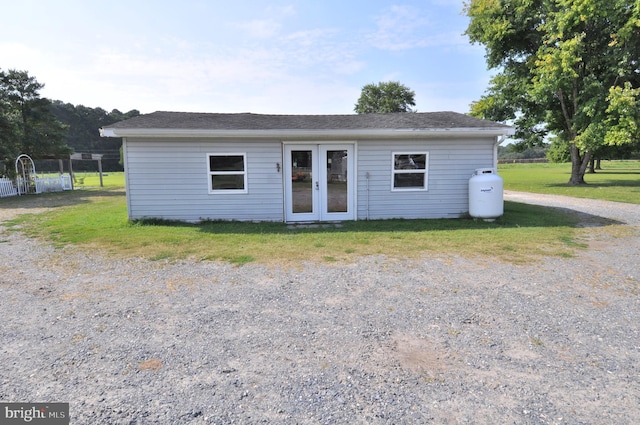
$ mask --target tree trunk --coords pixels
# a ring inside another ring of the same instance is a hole
[[[582,156],[579,150],[575,143],[571,143],[571,162],[572,166],[571,175],[568,185],[585,185],[586,183],[584,180],[584,175],[589,164],[591,155],[587,150]]]
[[[592,156],[589,162],[588,169],[587,173],[591,174],[595,173],[595,158],[593,157]]]
[[[602,170],[601,165],[601,158],[597,158],[596,160],[596,164],[595,169],[598,170]]]

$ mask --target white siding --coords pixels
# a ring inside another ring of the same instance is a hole
[[[469,212],[468,197],[468,182],[474,170],[478,168],[489,168],[494,166],[493,149],[495,139],[491,137],[483,139],[444,139],[385,141],[358,141],[358,163],[357,167],[358,179],[358,202],[357,215],[358,219],[419,218],[450,218],[462,216]],[[391,154],[398,151],[409,152],[429,152],[428,173],[428,191],[391,191],[392,172]]]
[[[127,174],[127,197],[130,219],[149,217],[197,222],[203,219],[253,221],[284,221],[282,140],[157,139],[127,138],[124,145]],[[468,214],[468,182],[475,169],[493,167],[495,137],[480,138],[454,138],[407,140],[357,140],[356,185],[357,219],[420,218],[453,218]],[[207,156],[211,153],[247,153],[248,194],[208,194],[208,167]],[[391,191],[392,172],[391,165],[392,152],[415,152],[429,152],[427,191]]]
[[[127,193],[130,219],[152,218],[172,219],[193,222],[210,219],[250,221],[254,220],[273,221],[283,221],[283,193],[281,141],[209,141],[202,139],[163,140],[159,139],[136,139],[128,138],[125,144],[127,169]],[[243,152],[247,154],[248,194],[208,194],[208,153],[233,153]],[[276,164],[280,164],[279,172]]]

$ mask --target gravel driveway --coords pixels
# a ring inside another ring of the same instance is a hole
[[[0,228],[0,303],[2,318],[0,330],[0,402],[70,402],[71,424],[640,424],[640,233],[618,239],[596,238],[574,258],[548,258],[532,264],[518,265],[494,262],[490,255],[473,259],[450,256],[431,257],[418,261],[399,261],[370,256],[346,265],[309,264],[286,270],[250,264],[240,267],[214,262],[168,264],[137,259],[115,260],[71,249],[59,250]],[[563,207],[640,227],[640,206],[507,192],[505,199]],[[0,221],[20,211],[0,211]]]

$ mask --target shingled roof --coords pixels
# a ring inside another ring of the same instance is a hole
[[[451,112],[407,113],[334,115],[271,115],[247,113],[194,113],[158,111],[129,119],[104,127],[111,129],[171,129],[194,130],[374,130],[378,129],[399,130],[442,129],[510,129],[511,127],[496,122],[479,119],[463,114]]]

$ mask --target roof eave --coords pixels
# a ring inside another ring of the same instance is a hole
[[[324,138],[328,137],[337,138],[384,138],[388,137],[399,138],[431,137],[442,136],[472,136],[476,135],[489,136],[508,136],[514,134],[514,128],[510,127],[447,128],[419,129],[366,129],[344,130],[337,129],[331,130],[298,130],[294,129],[284,130],[222,130],[200,129],[158,129],[150,128],[144,129],[108,128],[100,128],[100,136],[105,137],[144,137],[155,138],[162,137],[203,138],[209,137],[218,138],[275,138],[286,139],[309,138]]]

